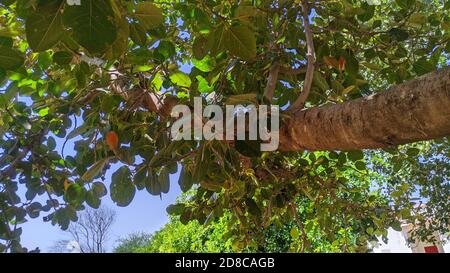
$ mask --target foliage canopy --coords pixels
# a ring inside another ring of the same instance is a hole
[[[195,190],[191,198],[167,208],[185,224],[194,219],[204,225],[227,214],[230,220],[229,235],[237,250],[257,244],[262,230],[275,223],[296,220],[297,227],[298,251],[312,246],[304,235],[317,230],[329,236],[329,242],[341,246],[348,245],[346,234],[357,232],[356,245],[361,247],[376,236],[385,236],[389,226],[399,229],[399,219],[417,223],[424,228],[416,233],[424,237],[435,229],[448,233],[449,212],[449,138],[384,151],[260,153],[252,142],[188,141],[169,142],[167,123],[173,121],[167,114],[167,106],[176,101],[190,105],[194,96],[203,96],[206,103],[269,103],[264,93],[273,63],[279,64],[279,79],[276,83],[272,103],[286,108],[297,100],[306,74],[307,37],[302,16],[302,1],[285,0],[221,1],[169,1],[81,0],[81,5],[70,5],[64,0],[1,0],[0,5],[0,218],[0,251],[26,251],[20,244],[21,222],[42,216],[44,220],[67,229],[71,221],[77,221],[77,212],[88,206],[98,209],[102,197],[109,193],[118,206],[128,206],[138,189],[159,197],[170,190],[169,175],[180,171],[179,185],[183,191]],[[340,103],[371,94],[447,65],[450,51],[450,0],[421,0],[369,1],[343,0],[339,1],[308,1],[316,60],[312,85],[305,107]],[[411,213],[415,197],[428,203],[424,213]],[[105,172],[116,163],[120,166],[109,183],[104,181]],[[65,143],[74,143],[74,153],[65,151]],[[119,140],[106,140],[110,132],[115,132]],[[159,108],[154,99],[166,102]],[[23,197],[19,192],[19,188],[27,188]]]

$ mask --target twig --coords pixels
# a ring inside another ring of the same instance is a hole
[[[273,98],[275,91],[276,84],[278,80],[278,76],[280,68],[278,62],[274,62],[271,67],[270,69],[266,87],[265,86],[264,94],[265,98],[266,98],[271,102]]]
[[[297,210],[295,206],[295,203],[291,203],[290,206],[293,215],[294,215],[296,223],[302,234],[302,244],[300,252],[303,253],[305,252],[305,246],[308,241],[307,235],[304,229],[304,228],[303,224],[298,216]]]
[[[302,74],[307,72],[307,67],[303,66],[302,66],[298,68],[293,68],[284,66],[280,66],[280,71],[278,71],[282,74],[289,75],[295,75]]]
[[[307,48],[307,63],[308,61],[305,80],[302,91],[299,97],[292,105],[287,111],[295,112],[300,110],[302,110],[308,97],[311,89],[313,79],[315,59],[314,47],[312,31],[309,21],[309,8],[307,0],[302,0],[301,4],[302,8],[303,20],[305,29]]]

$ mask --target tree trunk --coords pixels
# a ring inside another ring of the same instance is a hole
[[[450,135],[450,67],[430,73],[418,78],[393,87],[386,91],[364,98],[354,100],[341,104],[312,108],[293,114],[290,118],[285,120],[280,131],[280,151],[317,150],[347,150],[374,149],[439,138]]]

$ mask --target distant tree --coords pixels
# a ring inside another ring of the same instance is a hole
[[[151,240],[151,235],[143,232],[136,232],[138,233],[133,233],[124,238],[119,239],[118,242],[118,246],[114,248],[113,252],[118,253],[133,253],[137,252],[138,249],[143,248],[149,245]]]
[[[98,209],[93,209],[89,208],[79,214],[79,221],[71,223],[67,231],[71,235],[71,240],[58,240],[51,249],[51,252],[74,252],[70,246],[77,252],[86,253],[102,253],[106,252],[106,244],[109,238],[109,233],[116,217],[115,211],[106,207],[102,207]]]

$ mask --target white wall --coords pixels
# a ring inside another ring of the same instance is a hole
[[[402,226],[403,230],[401,233],[392,229],[388,229],[388,243],[386,244],[379,238],[378,246],[373,249],[373,252],[378,253],[409,253],[418,252],[423,253],[423,247],[433,244],[420,243],[411,245],[412,249],[407,245],[406,234],[411,228],[407,225]],[[450,243],[443,245],[437,245],[440,252],[450,253]]]

